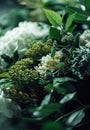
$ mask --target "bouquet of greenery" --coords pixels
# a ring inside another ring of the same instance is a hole
[[[19,54],[18,47],[16,52],[12,57],[5,55],[1,55],[1,61],[5,61],[8,65],[1,71],[0,78],[0,105],[1,103],[0,111],[1,117],[0,122],[0,129],[2,124],[5,124],[3,129],[14,130],[22,129],[27,130],[51,130],[49,129],[56,130],[78,130],[82,129],[89,130],[90,128],[90,102],[89,100],[90,96],[89,92],[90,74],[90,41],[89,18],[90,4],[89,0],[86,0],[85,5],[86,11],[78,8],[74,8],[68,7],[69,17],[63,14],[61,15],[54,11],[46,9],[44,11],[51,25],[43,25],[48,28],[46,30],[42,25],[43,35],[38,35],[37,33],[38,37],[33,38],[27,42],[29,37],[34,35],[32,35],[32,31],[25,36],[25,40],[21,40],[23,39],[21,35],[20,44],[18,40],[18,46],[23,43],[25,46],[24,42],[29,43],[28,47],[24,46],[21,50],[25,48],[24,52],[22,56],[18,58]],[[77,30],[81,22],[83,27],[89,27],[84,32],[84,28]],[[13,57],[13,62],[7,63],[9,58],[11,62]],[[50,30],[49,35],[48,32],[49,28]]]

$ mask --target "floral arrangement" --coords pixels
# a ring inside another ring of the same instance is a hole
[[[11,31],[6,33],[3,37],[0,38],[0,43],[2,47],[1,49],[0,66],[1,71],[0,76],[0,106],[1,104],[0,112],[3,117],[4,121],[0,124],[6,123],[6,126],[8,126],[8,130],[26,129],[35,130],[39,129],[40,130],[51,130],[49,129],[56,130],[54,129],[61,130],[78,130],[82,129],[89,130],[90,128],[90,118],[89,116],[90,112],[89,89],[88,87],[90,82],[90,37],[90,33],[89,35],[90,30],[86,30],[81,32],[77,32],[77,29],[78,24],[77,21],[81,22],[79,18],[79,14],[78,12],[70,14],[66,19],[64,15],[60,16],[57,12],[47,9],[43,9],[51,25],[47,25],[28,22],[20,23],[19,27],[16,28]],[[87,12],[87,16],[82,15],[82,22],[84,21],[88,25],[88,20],[85,21],[85,17],[89,18]],[[85,6],[88,13],[88,7],[89,9],[87,2]],[[81,9],[79,12],[84,13]],[[7,44],[3,45],[4,41]],[[76,20],[77,25],[74,23]],[[16,124],[12,123],[16,121]]]
[[[20,22],[18,27],[15,28],[9,31],[7,31],[5,35],[1,37],[0,38],[0,46],[1,44],[0,49],[0,71],[3,71],[6,67],[8,65],[7,62],[5,62],[5,60],[7,61],[9,62],[10,60],[10,58],[14,57],[14,53],[16,53],[17,52],[19,56],[18,56],[19,58],[23,57],[23,56],[29,45],[32,40],[37,40],[46,38],[49,32],[49,29],[47,25],[40,23],[34,22],[30,22],[24,21],[26,22]],[[7,60],[5,58],[5,57],[9,57],[9,59]]]

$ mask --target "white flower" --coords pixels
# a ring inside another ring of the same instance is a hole
[[[85,30],[81,36],[80,37],[80,45],[84,45],[89,48],[90,48],[90,30]]]
[[[48,34],[49,33],[49,29],[47,25],[41,23],[33,22],[28,22],[24,21],[26,22],[20,22],[18,27],[15,28],[7,32],[6,33],[5,35],[0,38],[0,69],[1,71],[4,70],[7,65],[3,59],[2,60],[1,55],[5,54],[11,57],[12,57],[15,51],[17,50],[17,51],[19,55],[19,57],[22,57],[25,53],[26,49],[27,51],[28,46],[32,40],[36,40],[45,38]]]
[[[48,70],[52,72],[56,69],[56,63],[57,65],[60,61],[60,59],[63,55],[61,51],[56,51],[56,53],[54,57],[51,57],[51,54],[49,54],[45,56],[44,56],[39,60],[41,61],[39,65],[35,67],[35,68],[41,76],[41,77],[46,76],[46,74]]]

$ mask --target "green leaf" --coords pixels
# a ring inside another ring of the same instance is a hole
[[[60,70],[62,70],[64,67],[65,63],[63,62],[59,62],[61,63],[56,64],[56,67]]]
[[[68,32],[72,32],[71,33],[76,29],[77,25],[75,24],[74,24],[70,26],[68,30]]]
[[[60,122],[56,122],[51,121],[47,122],[43,125],[43,130],[63,130],[62,124]]]
[[[66,103],[71,100],[76,96],[76,92],[72,92],[74,93],[70,93],[64,96],[60,101],[61,105],[62,104]]]
[[[49,103],[51,98],[52,92],[46,95],[41,103],[40,108],[41,108]]]
[[[83,23],[87,22],[85,23],[89,23],[86,21],[88,17],[88,13],[87,15],[86,12],[81,10],[77,8],[69,7],[67,7],[67,11],[69,14],[73,14],[76,13],[74,20],[76,22]]]
[[[67,125],[71,126],[75,126],[81,122],[85,115],[84,109],[80,109],[82,110],[77,111],[70,115],[66,122]]]
[[[61,105],[62,104],[56,103],[51,103],[44,106],[44,107],[40,109],[36,109],[36,111],[34,111],[33,115],[40,119],[41,119],[45,118],[49,116],[53,113],[57,111],[60,111]]]
[[[72,14],[67,18],[67,20],[65,26],[65,30],[67,31],[72,24],[73,21],[76,15],[76,13]]]
[[[9,76],[7,72],[4,72],[0,74],[0,78],[5,78]]]
[[[59,78],[54,78],[53,82],[53,86],[56,87],[61,85],[65,83],[65,82],[72,81],[76,81],[72,78],[66,77],[63,77]]]
[[[85,6],[87,11],[90,11],[90,0],[85,0]]]
[[[76,81],[74,79],[67,77],[63,77],[61,78],[55,78],[53,81],[53,86],[54,90],[55,90],[59,93],[63,94],[64,96],[68,91],[66,86],[65,88],[63,84],[68,82],[69,81]]]
[[[54,11],[46,9],[44,9],[44,11],[48,19],[51,24],[57,26],[61,26],[62,22],[62,18],[59,14]]]
[[[56,29],[58,28],[52,27],[50,29],[50,37],[55,40],[60,40],[60,30]]]
[[[63,95],[64,95],[69,91],[67,89],[62,86],[63,87],[59,86],[61,87],[58,86],[57,88],[54,88],[57,92]]]
[[[56,48],[57,44],[56,41],[54,41],[53,46],[51,50],[51,57],[54,57],[56,52]]]
[[[78,33],[77,33],[74,38],[74,48],[79,48],[79,43],[80,35],[82,34]]]
[[[44,86],[45,91],[50,92],[53,90],[53,85],[51,84],[47,84],[49,85]]]

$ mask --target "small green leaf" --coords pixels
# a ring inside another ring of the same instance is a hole
[[[55,26],[61,26],[62,22],[62,18],[59,14],[54,11],[46,9],[44,9],[44,11],[50,23]]]
[[[49,103],[51,98],[52,93],[50,93],[46,95],[41,103],[40,108],[41,108]]]
[[[67,31],[72,24],[73,21],[75,17],[76,13],[72,14],[67,18],[67,20],[65,26],[65,30]]]
[[[59,62],[61,63],[56,64],[56,67],[60,70],[62,70],[64,67],[65,63],[63,62]]]
[[[4,72],[0,74],[0,78],[4,78],[9,76],[7,72]]]
[[[60,40],[60,30],[56,29],[58,28],[52,27],[50,29],[50,37],[55,40]]]
[[[85,0],[85,6],[87,11],[90,11],[90,0]]]
[[[60,101],[61,105],[62,104],[66,103],[71,100],[76,96],[76,92],[72,92],[74,93],[70,93],[64,96]]]
[[[75,126],[81,122],[85,115],[84,109],[80,109],[82,110],[77,111],[70,115],[66,122],[67,125],[71,126]]]

